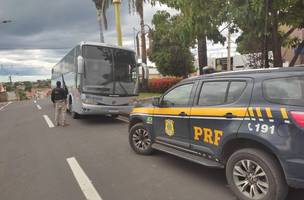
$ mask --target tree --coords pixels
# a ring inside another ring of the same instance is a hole
[[[19,98],[20,101],[24,100],[28,100],[28,99],[26,95],[25,91],[22,90],[18,90],[18,94]]]
[[[180,11],[182,19],[184,26],[181,34],[184,34],[184,38],[190,38],[194,42],[198,43],[198,52],[200,72],[202,72],[203,67],[207,66],[207,39],[211,40],[215,43],[219,43],[224,44],[225,40],[225,36],[224,38],[219,31],[219,27],[227,20],[227,1],[216,0],[212,1],[192,0],[159,0],[159,2],[164,3]]]
[[[104,43],[104,29],[107,30],[107,25],[106,10],[109,6],[111,4],[112,0],[93,0],[94,3],[97,11],[97,20],[99,25],[100,31],[100,42]]]
[[[30,92],[32,88],[32,82],[29,81],[25,81],[23,82],[25,87],[25,91],[26,91]]]
[[[230,0],[229,12],[232,17],[234,24],[244,33],[239,37],[238,42],[244,42],[244,39],[250,38],[249,35],[255,36],[256,42],[263,41],[262,37],[267,36],[268,40],[264,45],[266,44],[271,47],[273,54],[273,58],[274,66],[278,67],[282,67],[283,63],[281,52],[281,47],[292,47],[297,48],[302,47],[301,45],[302,41],[298,38],[290,37],[295,30],[304,28],[304,4],[302,0],[248,0],[244,1],[236,0]],[[247,45],[243,45],[243,49],[250,51],[254,50],[255,46]],[[285,32],[281,30],[283,26],[289,27],[289,30]],[[268,9],[265,5],[269,5]],[[296,58],[296,54],[294,58]]]
[[[194,71],[193,60],[193,56],[190,51],[191,42],[189,39],[185,39],[180,33],[184,27],[184,22],[182,16],[175,16],[171,17],[169,13],[165,11],[158,11],[154,16],[152,22],[155,28],[151,34],[152,44],[148,55],[150,60],[156,63],[157,68],[159,72],[163,75],[167,75],[183,77],[187,77],[188,74]]]
[[[140,22],[141,40],[141,44],[142,62],[146,64],[147,64],[146,40],[145,35],[146,34],[145,31],[144,12],[144,7],[143,9],[144,3],[148,2],[148,3],[152,2],[153,4],[154,0],[150,1],[151,0],[129,0],[129,9],[131,13],[137,12],[140,18]]]
[[[6,87],[6,91],[9,92],[16,90],[15,89],[12,83],[8,82],[9,83],[5,83],[4,86]]]

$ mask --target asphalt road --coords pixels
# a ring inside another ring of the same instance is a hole
[[[79,200],[92,199],[115,200],[144,200],[148,199],[159,200],[183,200],[187,199],[196,200],[202,199],[211,200],[229,200],[236,199],[228,188],[225,178],[224,170],[207,168],[163,153],[158,152],[151,156],[144,156],[136,155],[129,147],[128,140],[127,123],[120,120],[112,120],[108,118],[95,116],[73,121],[68,115],[68,127],[58,127],[50,128],[43,116],[48,116],[53,122],[53,107],[49,100],[38,100],[37,104],[32,101],[15,102],[3,108],[6,104],[0,104],[0,200]],[[296,200],[304,199],[304,190],[292,190],[287,199]]]

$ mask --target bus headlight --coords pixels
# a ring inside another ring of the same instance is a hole
[[[95,100],[90,98],[91,99],[83,99],[82,102],[86,104],[96,105],[97,103]]]

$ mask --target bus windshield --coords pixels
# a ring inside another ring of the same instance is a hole
[[[128,96],[136,95],[136,79],[137,81],[136,73],[135,53],[125,50],[106,47],[96,46],[83,46],[83,55],[85,62],[85,67],[84,84],[83,86],[84,92],[91,93],[107,95],[111,95]]]

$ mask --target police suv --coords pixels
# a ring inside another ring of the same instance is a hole
[[[136,153],[147,155],[155,149],[210,167],[225,168],[227,180],[232,190],[238,198],[246,200],[270,200],[285,199],[289,186],[297,188],[304,188],[304,67],[273,69],[218,73],[191,78],[182,81],[170,89],[159,98],[154,99],[153,105],[136,107],[130,115],[129,140],[131,146]]]

